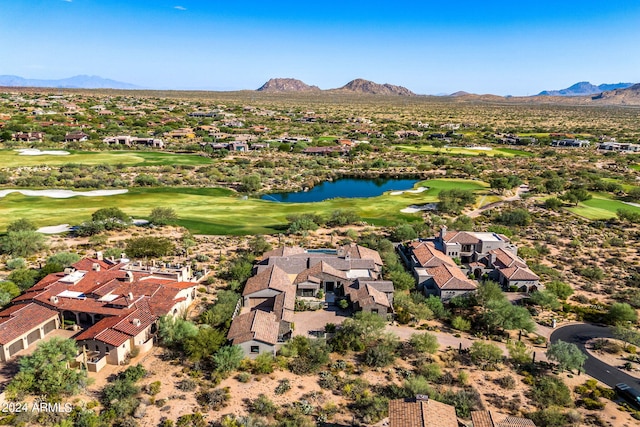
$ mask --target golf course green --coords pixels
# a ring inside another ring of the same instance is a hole
[[[66,223],[74,225],[89,220],[93,212],[104,207],[117,207],[135,218],[147,218],[154,207],[171,207],[177,212],[180,224],[195,234],[231,234],[235,235],[276,233],[284,230],[287,222],[286,217],[293,214],[312,213],[327,216],[335,209],[352,209],[367,223],[378,225],[392,225],[404,221],[415,221],[421,219],[421,214],[406,214],[399,211],[410,205],[436,202],[438,193],[443,190],[452,188],[472,190],[479,195],[487,194],[488,184],[480,181],[452,179],[438,179],[419,182],[414,187],[427,187],[426,192],[394,194],[386,193],[378,197],[350,199],[339,198],[313,203],[283,203],[244,197],[230,190],[218,188],[131,188],[126,194],[92,197],[74,197],[66,199],[57,199],[40,196],[24,196],[18,193],[12,193],[0,199],[0,207],[3,213],[0,217],[0,230],[5,229],[8,223],[18,218],[27,218],[40,227],[57,225]]]

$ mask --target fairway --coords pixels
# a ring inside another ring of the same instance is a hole
[[[75,197],[63,200],[43,197],[28,197],[14,192],[0,200],[3,214],[0,218],[0,231],[15,218],[28,218],[40,227],[57,225],[65,223],[76,224],[89,220],[93,212],[104,207],[117,207],[135,218],[147,218],[154,207],[171,207],[177,212],[180,224],[196,234],[231,234],[235,235],[280,233],[285,230],[288,215],[310,213],[327,216],[335,209],[352,209],[367,223],[383,226],[393,225],[403,221],[416,221],[421,219],[421,214],[404,214],[399,211],[409,205],[436,202],[438,193],[444,189],[455,188],[473,190],[480,195],[486,192],[488,185],[481,181],[440,179],[418,182],[415,187],[426,186],[429,190],[419,193],[405,193],[401,195],[391,195],[387,193],[377,197],[348,199],[338,198],[315,203],[289,203],[266,201],[254,198],[244,198],[231,190],[216,188],[131,188],[128,193],[112,196],[90,197]]]
[[[601,193],[596,194],[592,199],[579,203],[578,207],[566,208],[570,211],[578,215],[591,220],[609,219],[616,217],[616,213],[618,209],[627,210],[640,213],[640,207],[633,206],[622,202],[604,197]]]
[[[396,148],[402,151],[414,153],[429,154],[439,153],[442,154],[450,154],[470,156],[486,155],[490,157],[496,156],[513,157],[517,156],[530,157],[534,154],[521,150],[506,148],[491,148],[487,150],[481,149],[475,149],[463,147],[446,147],[438,148],[428,145],[395,145]]]
[[[5,167],[54,166],[59,166],[67,164],[77,164],[92,165],[103,164],[136,166],[193,165],[212,164],[211,159],[193,154],[178,154],[163,152],[135,151],[104,151],[98,152],[76,151],[69,150],[70,155],[41,155],[33,156],[19,155],[18,151],[10,150],[0,150],[0,166]]]

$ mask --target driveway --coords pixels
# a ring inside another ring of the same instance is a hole
[[[584,367],[585,373],[607,385],[613,388],[618,383],[625,383],[633,387],[637,386],[640,381],[615,367],[607,364],[591,356],[586,350],[585,343],[592,338],[613,338],[610,328],[588,324],[573,324],[556,329],[551,335],[550,339],[552,343],[560,340],[576,344],[583,352],[587,357]]]
[[[324,326],[328,323],[332,323],[336,325],[340,324],[346,319],[350,317],[350,312],[346,311],[338,310],[337,307],[331,307],[328,309],[313,311],[294,312],[294,325],[293,336],[303,335],[301,336],[311,337],[316,332],[324,331]]]

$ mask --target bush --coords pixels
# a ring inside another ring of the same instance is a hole
[[[494,344],[489,343],[485,343],[481,341],[475,341],[470,348],[469,353],[472,361],[484,370],[493,370],[503,357],[502,350]]]
[[[261,353],[253,360],[252,365],[252,373],[257,374],[255,375],[262,374],[268,374],[272,373],[274,369],[275,359],[271,354],[267,353]]]
[[[530,392],[530,396],[536,406],[543,408],[551,406],[563,406],[568,407],[573,402],[569,388],[566,385],[559,377],[544,376],[536,380]]]
[[[280,379],[278,386],[274,389],[275,394],[280,395],[285,393],[291,389],[290,381],[287,379],[282,379],[281,381]]]
[[[499,385],[503,388],[507,390],[512,390],[516,387],[516,382],[513,376],[509,375],[507,375],[497,379],[496,382]]]
[[[462,331],[469,331],[471,328],[471,323],[470,321],[459,316],[455,316],[452,320],[452,327],[457,330]]]
[[[426,333],[421,334],[412,334],[409,342],[415,352],[433,354],[438,350],[439,346],[436,336],[432,334]]]
[[[231,396],[228,387],[210,390],[201,393],[196,397],[201,406],[207,409],[217,411],[227,406]]]
[[[174,245],[168,238],[148,236],[149,237],[143,237],[131,239],[127,241],[126,252],[128,256],[135,258],[140,258],[149,257],[154,258],[166,256],[174,252],[176,247]]]
[[[258,395],[259,396],[248,404],[250,413],[253,413],[262,416],[272,416],[276,411],[277,407],[266,395],[262,393]]]

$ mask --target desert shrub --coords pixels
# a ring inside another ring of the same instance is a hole
[[[530,392],[530,396],[535,405],[541,408],[552,406],[570,406],[572,402],[571,394],[569,389],[561,379],[557,377],[545,376],[536,379]]]
[[[506,375],[497,379],[496,378],[496,383],[506,390],[512,390],[516,387],[516,382],[513,376],[509,375]]]
[[[452,327],[457,330],[462,331],[469,331],[471,328],[471,323],[469,320],[465,319],[460,316],[455,316],[452,320]]]
[[[250,412],[261,416],[269,416],[274,414],[277,408],[275,404],[264,394],[260,393],[257,398],[251,401],[248,406]]]
[[[197,399],[201,406],[207,409],[217,411],[227,406],[228,402],[231,397],[229,387],[224,387],[226,388],[221,388],[205,391],[198,394]]]
[[[280,380],[278,385],[275,389],[275,394],[280,395],[285,393],[291,389],[290,381],[287,379],[284,379]]]

